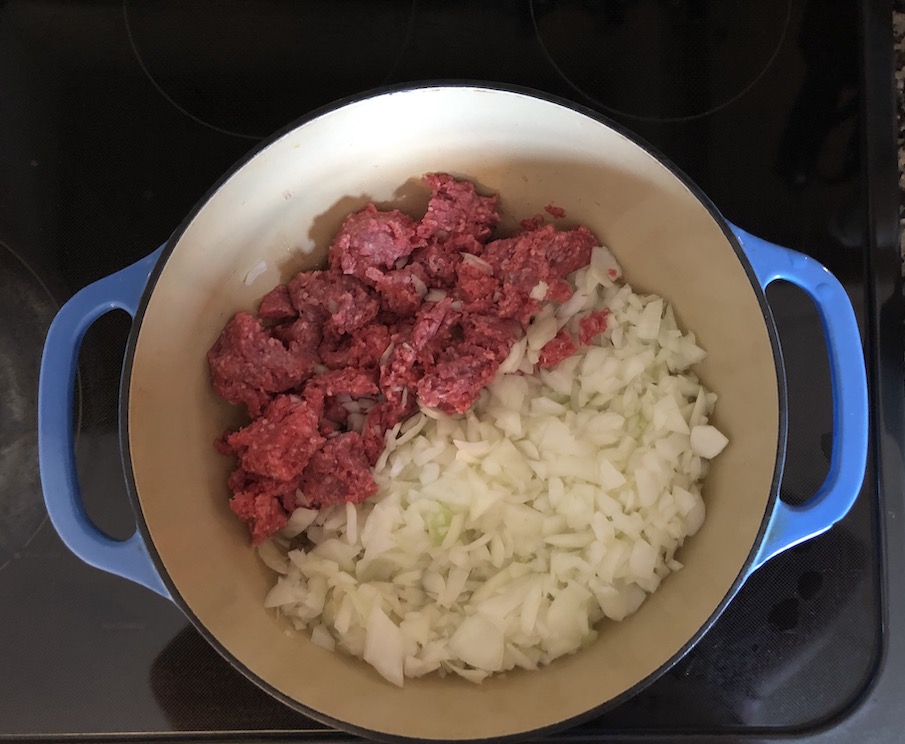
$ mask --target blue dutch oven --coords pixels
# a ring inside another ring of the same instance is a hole
[[[865,469],[868,409],[863,353],[853,309],[838,280],[811,258],[760,240],[731,225],[685,176],[631,135],[590,111],[528,91],[485,86],[430,84],[382,91],[337,103],[294,124],[259,147],[212,188],[167,243],[148,257],[80,291],[61,309],[47,335],[39,391],[40,466],[46,505],[55,528],[71,551],[93,566],[134,581],[173,601],[220,652],[265,691],[307,715],[356,734],[387,739],[475,740],[514,737],[567,726],[619,703],[662,674],[701,638],[752,572],[778,553],[822,533],[847,514],[859,492]],[[618,623],[604,622],[593,645],[535,672],[508,673],[475,685],[460,679],[420,678],[395,689],[361,661],[317,647],[262,607],[273,578],[249,547],[246,529],[228,510],[227,463],[210,445],[226,426],[238,424],[237,414],[210,391],[205,354],[232,313],[251,308],[272,285],[322,261],[330,238],[346,214],[372,200],[418,212],[426,198],[413,181],[431,171],[452,171],[501,194],[504,216],[527,217],[554,201],[611,247],[634,288],[663,294],[709,354],[695,371],[719,397],[713,422],[730,438],[729,446],[713,463],[704,488],[707,515],[703,528],[681,548],[682,570],[668,577],[635,614]],[[120,429],[124,471],[138,526],[128,541],[111,540],[90,522],[81,503],[73,450],[73,389],[79,345],[88,326],[111,309],[124,309],[134,317],[121,383]],[[826,481],[806,503],[791,507],[778,498],[786,444],[786,399],[781,350],[764,289],[775,280],[791,282],[812,297],[822,321],[831,372],[834,424],[831,464]]]

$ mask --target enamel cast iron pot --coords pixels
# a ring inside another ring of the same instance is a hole
[[[750,574],[777,553],[825,531],[849,511],[863,480],[867,441],[867,391],[860,337],[851,305],[839,282],[813,259],[757,239],[732,226],[688,179],[632,136],[588,110],[530,92],[477,85],[428,85],[391,90],[347,100],[303,119],[264,143],[213,187],[161,250],[79,292],[60,311],[46,337],[39,392],[40,466],[46,505],[55,528],[71,550],[91,565],[138,582],[175,602],[218,651],[262,688],[297,710],[342,729],[371,737],[467,740],[516,736],[568,725],[626,699],[665,671],[700,639]],[[634,289],[661,294],[673,303],[680,323],[695,334],[709,356],[696,368],[704,383],[719,396],[714,422],[731,440],[705,481],[706,521],[677,555],[685,568],[669,577],[634,615],[619,623],[604,622],[594,645],[536,672],[515,671],[475,685],[456,677],[408,680],[402,690],[387,683],[364,662],[317,647],[262,607],[273,577],[250,548],[247,528],[229,511],[226,479],[232,464],[211,446],[226,427],[240,424],[239,413],[212,393],[205,355],[227,320],[240,309],[256,309],[256,301],[275,284],[320,263],[344,216],[371,201],[421,215],[428,197],[418,178],[428,171],[448,171],[501,195],[501,209],[509,227],[552,202],[566,209],[569,222],[585,224],[615,253]],[[87,326],[113,308],[126,309],[134,318],[121,382],[120,427],[124,469],[139,529],[125,542],[112,541],[89,522],[80,500],[74,460],[71,410],[78,349]],[[830,361],[834,412],[834,438],[829,476],[809,502],[792,508],[778,499],[786,442],[785,384],[780,345],[763,288],[778,278],[794,283],[810,295],[820,312]],[[245,281],[262,260],[267,267],[258,279]]]

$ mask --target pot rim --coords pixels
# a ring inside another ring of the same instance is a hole
[[[136,486],[129,442],[129,404],[132,368],[140,329],[149,302],[165,264],[183,235],[201,210],[233,176],[255,157],[290,132],[311,121],[348,105],[381,96],[438,88],[483,90],[526,96],[567,108],[613,130],[657,160],[695,196],[719,226],[748,277],[763,315],[772,351],[777,378],[778,416],[777,453],[767,506],[751,549],[734,582],[710,616],[681,648],[654,672],[618,695],[582,713],[547,726],[495,737],[451,740],[458,742],[506,742],[537,735],[545,735],[577,725],[621,704],[653,683],[687,654],[711,628],[752,572],[752,566],[778,499],[786,452],[788,420],[786,378],[778,332],[766,295],[745,253],[727,221],[707,195],[676,165],[645,140],[608,117],[572,100],[524,86],[477,80],[438,79],[379,86],[335,100],[303,115],[259,142],[234,163],[196,203],[166,242],[144,289],[133,320],[125,351],[119,398],[119,442],[126,487],[136,518],[137,525],[151,559],[172,599],[201,635],[235,668],[256,685],[289,707],[317,721],[357,736],[391,742],[414,742],[417,738],[372,730],[321,713],[286,695],[252,672],[220,643],[192,611],[167,573],[147,526]]]

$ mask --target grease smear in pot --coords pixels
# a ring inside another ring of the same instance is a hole
[[[633,293],[611,253],[584,227],[559,231],[534,216],[512,237],[488,240],[498,218],[496,198],[478,196],[470,183],[437,173],[424,179],[433,191],[427,214],[420,221],[369,206],[346,219],[330,250],[329,270],[303,273],[265,296],[257,314],[237,313],[209,353],[214,388],[228,401],[246,405],[253,422],[219,440],[218,449],[239,459],[230,481],[232,509],[247,522],[262,559],[280,575],[266,600],[320,645],[364,658],[392,683],[402,685],[405,676],[453,672],[475,682],[512,668],[535,669],[592,641],[601,620],[630,616],[670,572],[682,568],[674,553],[704,522],[701,480],[728,440],[707,422],[716,401],[690,368],[705,356],[692,335],[678,328],[672,309],[661,297]]]

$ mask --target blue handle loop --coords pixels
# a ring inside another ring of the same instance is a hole
[[[82,503],[77,473],[74,446],[73,404],[78,355],[85,332],[101,316],[115,309],[123,309],[134,317],[149,277],[162,251],[162,247],[145,258],[84,288],[71,298],[57,314],[48,331],[41,362],[38,395],[39,464],[45,503],[53,526],[69,549],[88,564],[138,583],[169,599],[170,595],[154,566],[139,531],[122,541],[111,538],[102,532],[91,522]]]
[[[764,289],[775,280],[785,280],[804,290],[813,300],[819,313],[828,351],[833,408],[833,444],[828,475],[818,491],[804,504],[793,506],[777,500],[763,540],[751,567],[751,572],[774,556],[827,530],[847,514],[857,498],[864,478],[868,440],[868,407],[866,374],[860,334],[851,303],[842,285],[823,265],[808,256],[773,244],[751,235],[735,226],[731,226]]]

